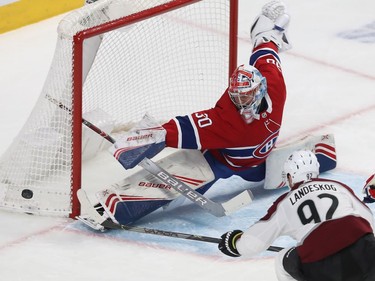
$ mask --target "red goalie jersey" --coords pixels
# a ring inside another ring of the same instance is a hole
[[[215,159],[232,170],[236,171],[247,169],[264,163],[267,157],[273,148],[278,136],[282,120],[283,110],[286,98],[286,88],[280,65],[280,60],[277,53],[277,47],[271,42],[257,46],[251,55],[249,64],[256,67],[266,80],[267,91],[263,99],[258,118],[250,123],[246,123],[240,113],[240,109],[233,103],[228,93],[228,88],[224,93],[213,108],[193,113],[189,115],[176,117],[162,126],[167,130],[166,140],[166,145],[170,147],[190,149],[208,150]]]

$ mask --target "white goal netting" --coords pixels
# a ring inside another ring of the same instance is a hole
[[[73,129],[73,117],[80,113],[78,107],[82,110],[82,117],[114,136],[140,119],[146,112],[161,122],[166,121],[175,116],[212,107],[225,89],[228,82],[230,45],[229,40],[230,4],[235,1],[222,0],[184,1],[140,0],[100,0],[67,14],[59,24],[57,45],[51,67],[41,94],[28,120],[10,147],[0,159],[0,207],[29,213],[67,216],[73,213],[73,191],[81,187],[88,189],[97,183],[97,178],[80,173],[90,168],[105,175],[108,164],[96,158],[102,151],[106,152],[109,144],[82,124],[82,138],[77,139],[77,134]],[[74,63],[80,57],[74,48],[79,40],[83,40],[82,66]],[[80,86],[75,79],[82,76],[82,105],[72,89]],[[168,9],[168,3],[187,3],[163,14],[159,12]],[[110,176],[102,176],[99,184],[110,184],[115,180]],[[81,148],[79,162],[75,156],[77,147]],[[138,17],[143,12],[146,16],[139,21]],[[124,26],[122,19],[132,24]],[[146,14],[154,9],[151,15]]]

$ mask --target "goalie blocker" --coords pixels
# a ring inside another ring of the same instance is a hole
[[[133,168],[141,162],[145,157],[152,158],[165,148],[165,142],[166,130],[154,119],[146,114],[138,124],[127,133],[118,139],[111,148],[110,151],[113,155],[121,164],[125,169],[129,169]]]
[[[96,196],[108,216],[115,222],[126,225],[131,224],[163,206],[165,206],[182,195],[170,186],[153,175],[144,170],[140,170],[132,175],[102,191],[98,192]],[[333,135],[318,135],[316,136],[308,136],[302,139],[274,149],[267,160],[264,187],[266,189],[276,189],[286,186],[286,181],[282,174],[282,165],[290,153],[299,149],[307,149],[315,152],[320,164],[320,173],[334,169],[336,166],[336,157],[335,144]],[[192,150],[177,150],[177,151],[157,161],[157,165],[168,171],[174,177],[198,192],[207,184],[213,181],[214,176],[209,165],[200,151]]]

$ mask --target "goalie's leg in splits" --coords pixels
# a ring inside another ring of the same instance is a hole
[[[113,220],[122,224],[130,224],[140,219],[150,213],[170,203],[175,200],[179,201],[183,196],[151,174],[144,170],[140,171],[113,185],[107,189],[97,193],[100,204],[104,209],[103,211]],[[264,165],[262,165],[234,173],[225,166],[215,160],[210,153],[203,154],[198,151],[178,150],[155,163],[166,169],[176,178],[182,181],[201,194],[206,193],[214,184],[219,179],[228,178],[235,174],[253,182],[262,181],[264,177]]]
[[[229,168],[225,165],[220,162],[212,155],[210,151],[206,151],[203,155],[208,163],[214,175],[214,180],[197,189],[199,193],[203,194],[208,191],[217,180],[230,178],[232,176],[238,176],[249,183],[249,189],[252,184],[250,183],[254,183],[262,182],[265,177],[265,163],[252,167],[235,171]]]

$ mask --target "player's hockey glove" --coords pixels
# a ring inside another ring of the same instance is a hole
[[[243,233],[242,231],[238,230],[234,230],[225,233],[221,236],[221,240],[218,245],[219,250],[225,254],[232,257],[237,257],[241,256],[236,247],[236,241],[240,238]]]
[[[272,1],[266,4],[262,7],[262,12],[255,20],[251,27],[250,32],[251,39],[253,44],[254,44],[254,48],[263,43],[269,42],[271,41],[277,45],[279,51],[285,51],[291,48],[291,47],[287,38],[286,33],[290,18],[288,14],[286,14],[286,7],[284,3],[276,0],[277,1]]]
[[[374,203],[375,201],[375,174],[368,178],[363,189],[363,194],[364,192],[365,196],[363,200],[364,203]]]

